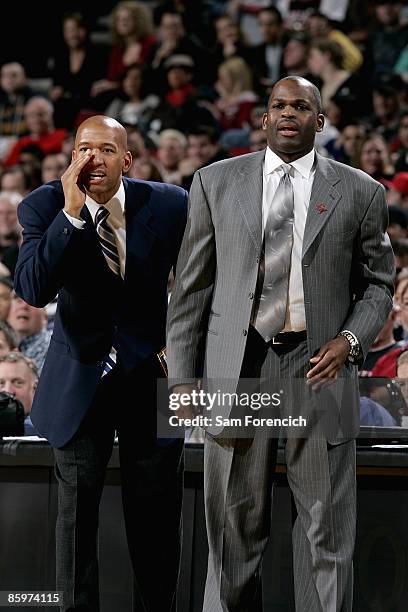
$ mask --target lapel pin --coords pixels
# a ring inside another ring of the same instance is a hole
[[[315,210],[316,210],[318,214],[320,214],[327,211],[327,208],[325,204],[323,203],[319,203],[315,205]]]

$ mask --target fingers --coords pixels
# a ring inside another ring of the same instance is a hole
[[[77,180],[82,170],[85,166],[90,160],[92,156],[92,151],[88,150],[82,155],[81,155],[71,162],[67,169],[64,173],[61,178],[65,177],[66,178],[72,178]]]

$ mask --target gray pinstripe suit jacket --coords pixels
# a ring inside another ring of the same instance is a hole
[[[262,168],[265,151],[217,162],[196,172],[190,193],[189,216],[177,265],[177,275],[168,313],[167,342],[169,377],[172,381],[182,382],[201,377],[204,371],[209,379],[238,379],[243,359],[252,308],[262,244]],[[316,169],[304,234],[302,261],[303,283],[309,356],[344,329],[352,331],[360,341],[364,356],[384,323],[392,306],[394,266],[392,249],[386,232],[388,216],[383,187],[365,173],[318,155]],[[356,367],[347,365],[343,369],[344,376],[357,378]]]

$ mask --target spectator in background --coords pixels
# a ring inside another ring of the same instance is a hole
[[[192,58],[196,69],[196,78],[199,83],[207,83],[209,74],[208,67],[209,54],[198,44],[187,35],[184,27],[182,15],[175,10],[166,7],[161,14],[158,32],[158,41],[151,47],[146,63],[152,68],[153,72],[151,85],[155,92],[161,94],[166,88],[166,73],[164,67],[165,62],[171,55],[186,55]]]
[[[243,34],[238,24],[228,15],[221,15],[215,18],[214,25],[216,36],[216,43],[212,56],[212,60],[217,68],[223,62],[232,57],[239,56],[248,62],[249,48],[245,41]]]
[[[253,70],[255,86],[256,90],[263,94],[268,94],[273,84],[282,76],[283,72],[282,62],[283,50],[282,38],[283,36],[283,25],[281,13],[273,6],[262,8],[258,14],[258,24],[263,43],[252,47],[250,55],[250,64]]]
[[[154,133],[171,128],[186,132],[198,123],[216,123],[211,110],[211,102],[201,100],[201,96],[215,98],[214,90],[208,91],[203,86],[200,92],[196,85],[196,67],[192,57],[185,54],[175,54],[167,58],[163,65],[163,69],[166,73],[166,86],[164,92],[161,96],[162,100],[158,107],[152,112],[152,119],[149,126]]]
[[[41,185],[41,165],[45,155],[43,151],[35,144],[31,143],[24,146],[20,150],[18,166],[22,168],[27,180],[28,190],[31,191]]]
[[[42,152],[45,155],[49,153],[57,153],[61,151],[62,144],[66,134],[66,129],[55,129],[53,117],[53,106],[51,102],[44,97],[34,96],[27,102],[24,113],[29,134],[19,139],[12,149],[5,161],[5,166],[11,166],[19,163],[21,150],[28,145],[36,145]]]
[[[0,357],[0,391],[9,393],[22,403],[25,415],[24,430],[25,435],[37,435],[31,422],[30,416],[31,408],[38,379],[38,371],[34,362],[20,352],[13,351],[1,356]]]
[[[365,129],[363,125],[353,122],[343,127],[338,137],[331,147],[328,150],[332,157],[338,161],[352,166],[355,161],[365,137]]]
[[[124,0],[115,5],[111,15],[111,27],[113,43],[108,62],[106,78],[98,81],[92,86],[92,94],[96,96],[119,88],[120,83],[123,79],[128,67],[137,63],[145,64],[150,51],[156,40],[153,31],[153,23],[151,9],[144,4],[135,0]]]
[[[105,64],[103,50],[94,46],[89,39],[88,27],[82,14],[78,12],[72,12],[65,15],[62,22],[63,45],[53,58],[53,67],[51,72],[52,86],[49,92],[49,97],[54,102],[55,116],[55,124],[57,128],[72,128],[80,111],[91,107],[90,94],[92,83],[103,77],[105,73]]]
[[[395,168],[396,172],[404,172],[408,171],[408,110],[403,110],[399,116],[399,122],[397,138],[391,144],[391,148],[394,152],[395,158]]]
[[[288,33],[285,38],[286,42],[283,51],[282,65],[285,76],[297,75],[308,79],[317,84],[318,79],[310,73],[308,63],[310,48],[310,39],[306,33],[293,31]]]
[[[59,179],[67,168],[69,164],[69,160],[65,154],[61,152],[62,153],[58,153],[46,155],[42,162],[41,167],[41,173],[42,183],[46,183],[53,180]]]
[[[355,161],[353,165],[357,168],[359,168],[381,183],[386,185],[388,180],[392,179],[394,171],[389,150],[386,141],[379,135],[374,132],[366,137],[358,149]]]
[[[327,39],[338,44],[342,51],[342,61],[341,68],[350,73],[357,71],[363,65],[363,57],[361,51],[347,35],[339,29],[335,29],[328,18],[324,15],[316,11],[309,15],[306,22],[306,30],[312,40],[319,39]]]
[[[133,64],[127,68],[122,83],[121,88],[106,110],[106,115],[111,117],[122,123],[129,125],[137,125],[140,130],[146,131],[147,127],[147,122],[153,109],[157,108],[160,102],[158,96],[151,94],[147,95],[145,79],[146,70],[144,66],[140,64]]]
[[[392,180],[387,183],[388,190],[387,195],[387,203],[391,206],[399,206],[404,209],[408,211],[408,172],[401,172],[396,174]]]
[[[392,72],[401,52],[408,43],[408,24],[402,22],[402,9],[403,3],[393,0],[375,0],[375,9],[374,9],[377,25],[371,34],[369,40],[372,53],[373,63],[373,67],[375,75]]]
[[[23,197],[28,194],[30,190],[29,179],[21,165],[18,165],[5,169],[1,176],[0,181],[0,191],[17,192]]]
[[[397,274],[401,273],[404,268],[408,268],[408,239],[406,238],[404,239],[398,239],[393,242],[393,247],[395,259],[396,270]]]
[[[2,159],[7,153],[16,140],[25,134],[27,129],[24,113],[25,104],[29,98],[33,96],[33,91],[28,86],[24,68],[19,62],[10,62],[2,65],[0,72],[0,158]]]
[[[396,82],[392,82],[389,78],[377,82],[374,86],[372,100],[373,114],[370,119],[370,125],[378,134],[382,135],[387,142],[392,141],[397,136],[399,124],[399,120],[398,113],[399,109],[398,86]]]
[[[351,73],[343,68],[344,55],[341,47],[338,43],[326,38],[312,40],[309,58],[309,69],[313,76],[322,79],[322,88],[321,88],[323,107],[327,110],[330,100],[336,96],[341,96],[344,109],[348,101],[348,106],[354,117],[363,117],[370,113],[371,104],[370,89],[365,82],[356,75]]]
[[[8,318],[11,305],[13,290],[13,284],[9,276],[0,276],[0,322],[6,322]],[[17,346],[15,343],[13,348]]]
[[[249,135],[250,152],[254,152],[262,150],[266,148],[267,144],[266,131],[262,129],[252,129]]]
[[[40,374],[42,369],[52,333],[51,331],[46,329],[47,318],[45,309],[33,307],[16,295],[13,295],[8,321],[16,334],[19,350],[34,361]]]
[[[17,214],[17,208],[22,198],[20,194],[16,192],[10,192],[2,191],[0,194],[0,249],[3,250],[8,247],[19,243],[21,238],[21,227],[19,224]]]
[[[217,132],[210,126],[198,126],[189,132],[188,137],[187,155],[180,163],[179,169],[182,175],[182,185],[185,189],[189,190],[192,182],[194,173],[198,169],[215,162],[228,157],[227,152],[221,149]]]
[[[251,118],[251,111],[256,105],[258,99],[253,90],[251,70],[243,59],[238,57],[234,57],[220,64],[218,71],[218,80],[216,84],[216,89],[219,95],[213,107],[215,117],[224,131],[232,129],[240,129],[249,127]]]
[[[388,206],[389,224],[387,230],[389,236],[392,243],[400,239],[404,239],[408,237],[408,212],[401,208],[397,206]]]
[[[17,350],[17,340],[14,331],[8,323],[4,320],[0,320],[0,358],[12,351]]]
[[[127,177],[137,179],[159,182],[163,182],[163,177],[156,163],[151,159],[134,159],[130,168],[126,175]]]
[[[379,359],[402,344],[396,341],[394,335],[394,329],[399,310],[399,307],[394,306],[390,313],[386,322],[374,341],[367,355],[365,360],[360,369],[359,376],[369,376]]]
[[[164,182],[180,185],[182,181],[180,170],[180,164],[186,154],[187,140],[183,133],[173,129],[168,129],[161,132],[159,136],[159,141],[157,151],[157,157],[159,164],[159,170]]]

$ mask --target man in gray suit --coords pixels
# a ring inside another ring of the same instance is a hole
[[[189,218],[177,266],[178,274],[170,303],[167,344],[170,379],[177,382],[173,392],[191,391],[190,381],[205,376],[207,380],[254,378],[297,378],[319,387],[325,381],[344,377],[357,396],[357,364],[363,360],[392,307],[393,277],[393,256],[387,233],[387,211],[383,187],[363,172],[324,158],[314,151],[315,134],[323,129],[324,119],[319,91],[308,81],[299,77],[288,77],[275,83],[263,121],[268,143],[266,150],[218,162],[196,172],[191,190]],[[288,479],[298,512],[293,529],[296,610],[303,612],[352,612],[352,560],[355,536],[356,499],[355,480],[355,436],[358,429],[358,402],[354,402],[347,429],[335,436],[287,437],[285,452]],[[254,612],[262,609],[260,579],[262,558],[270,530],[270,502],[277,441],[258,429],[246,444],[220,436],[221,430],[214,428],[206,434],[204,476],[209,558],[204,603],[204,612]]]

